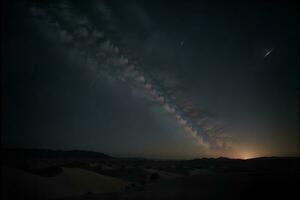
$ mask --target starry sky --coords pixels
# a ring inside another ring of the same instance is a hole
[[[3,3],[1,48],[2,66],[2,145],[6,147],[17,147],[63,149],[77,149],[97,151],[116,156],[142,157],[172,159],[187,159],[199,157],[215,157],[224,156],[238,158],[246,158],[262,156],[294,156],[300,154],[299,117],[299,53],[300,17],[296,6],[287,3],[250,1],[246,3],[214,1],[87,1],[19,1],[15,3]]]

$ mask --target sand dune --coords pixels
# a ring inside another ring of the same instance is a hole
[[[54,177],[41,177],[21,170],[10,168],[3,167],[2,170],[3,179],[2,180],[3,190],[2,194],[4,198],[16,197],[19,199],[27,199],[29,198],[36,199],[55,198],[69,196],[78,195],[90,192],[95,193],[101,193],[117,191],[123,189],[127,183],[125,181],[115,178],[98,174],[90,171],[77,168],[63,168],[63,172],[58,175]]]

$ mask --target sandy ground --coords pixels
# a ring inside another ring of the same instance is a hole
[[[165,171],[154,169],[146,169],[144,170],[150,173],[158,173],[161,178],[164,179],[172,179],[182,177],[183,175],[175,173]]]
[[[89,171],[77,168],[63,168],[63,172],[56,176],[52,177],[43,177],[12,168],[2,168],[2,195],[3,199],[25,199],[75,199],[79,200],[88,199],[115,200],[169,200],[210,199],[274,199],[298,199],[298,197],[296,185],[300,183],[300,172],[294,170],[238,172],[215,172],[204,170],[197,170],[189,175],[179,175],[175,173],[152,169],[146,169],[151,173],[157,172],[161,176],[159,180],[152,182],[148,182],[144,185],[138,184],[135,187],[125,188],[128,183],[117,178],[102,175]]]
[[[206,200],[219,199],[279,199],[297,199],[296,181],[299,183],[299,176],[295,176],[295,174],[289,173],[275,174],[277,173],[265,173],[261,174],[253,173],[213,173],[209,174],[202,174],[191,176],[187,176],[174,179],[161,180],[156,183],[150,184],[145,186],[144,190],[140,191],[137,188],[129,191],[107,194],[99,194],[79,196],[66,199],[75,199],[79,200],[86,199],[117,200],[177,200],[181,199],[186,200],[192,199],[199,200],[208,199]]]

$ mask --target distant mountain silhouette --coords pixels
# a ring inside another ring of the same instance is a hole
[[[41,157],[69,157],[86,158],[90,158],[99,159],[112,158],[112,157],[102,153],[91,151],[73,150],[67,151],[59,150],[39,149],[30,149],[17,148],[13,149],[2,149],[2,154],[4,155],[17,156],[22,156]]]
[[[2,159],[2,163],[6,165],[24,169],[38,168],[43,167],[68,165],[73,166],[79,166],[85,163],[85,164],[96,162],[103,162],[106,160],[114,159],[112,157],[101,153],[90,151],[71,150],[71,151],[56,150],[40,149],[2,149],[1,151]]]

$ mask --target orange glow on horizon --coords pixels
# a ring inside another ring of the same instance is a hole
[[[257,157],[258,156],[255,156],[250,153],[246,153],[241,155],[241,159],[249,159]]]
[[[243,151],[242,151],[234,153],[234,156],[232,157],[240,159],[246,159],[244,160],[249,159],[250,159],[258,157],[260,157],[260,155],[256,152],[251,151],[247,150]]]

